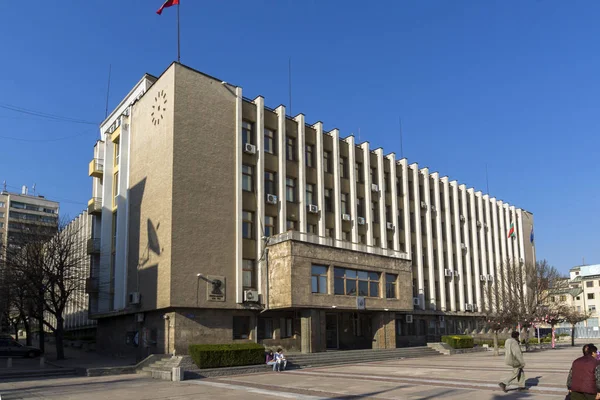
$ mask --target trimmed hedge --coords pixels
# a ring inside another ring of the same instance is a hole
[[[442,336],[441,340],[455,349],[470,348],[474,348],[474,340],[472,336],[466,335],[450,335],[448,336]]]
[[[240,344],[219,344],[215,345],[205,344],[193,344],[188,346],[189,354],[196,365],[200,368],[211,368],[237,366],[261,364],[265,362],[265,350],[263,346],[255,343],[244,343]]]
[[[492,339],[481,339],[477,338],[476,340],[475,338],[475,344],[481,346],[486,343],[489,347],[493,348],[494,346],[494,340]],[[506,339],[500,339],[499,337],[498,342],[498,346],[500,347],[504,347]]]

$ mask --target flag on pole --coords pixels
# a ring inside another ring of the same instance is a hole
[[[161,15],[164,8],[170,7],[179,4],[179,0],[166,0],[165,3],[155,12],[159,15]]]
[[[534,239],[534,230],[532,225],[530,236],[530,241],[533,245]]]
[[[514,222],[511,222],[510,228],[508,234],[508,238],[515,238],[516,236],[516,234],[514,226]]]

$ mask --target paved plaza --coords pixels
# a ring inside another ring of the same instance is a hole
[[[7,382],[0,382],[0,395],[2,400],[15,399],[125,399],[129,400],[138,399],[262,399],[266,397],[288,399],[436,399],[564,399],[566,394],[565,382],[572,360],[581,355],[581,346],[567,347],[525,354],[528,392],[522,393],[512,390],[505,395],[496,384],[510,371],[503,364],[503,357],[493,357],[490,352],[448,356],[443,356],[376,362],[337,366],[289,371],[281,373],[269,373],[186,381],[178,383],[155,380],[135,375],[127,375],[95,378],[79,377]]]

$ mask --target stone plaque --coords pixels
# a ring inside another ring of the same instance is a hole
[[[214,276],[210,275],[206,277],[207,283],[207,300],[210,301],[221,301],[221,302],[225,301],[226,288],[225,281],[225,277],[221,276]]]

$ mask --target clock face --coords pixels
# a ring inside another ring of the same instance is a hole
[[[154,100],[154,105],[152,105],[152,110],[151,114],[152,120],[153,125],[159,125],[161,121],[166,110],[166,102],[167,104],[166,94],[163,89],[157,93],[157,94]]]

